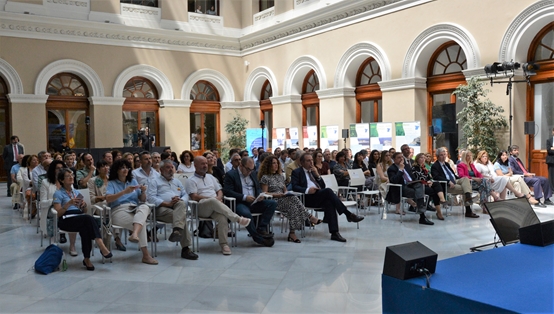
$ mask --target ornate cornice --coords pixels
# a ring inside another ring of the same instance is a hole
[[[288,104],[298,104],[302,103],[301,96],[302,95],[284,95],[282,96],[278,96],[270,97],[271,102],[273,106],[277,105]]]
[[[320,90],[316,92],[320,100],[323,99],[341,98],[348,97],[352,97],[356,96],[354,87],[338,87],[340,88],[335,88]]]
[[[259,110],[259,102],[253,101],[237,101],[235,102],[221,102],[221,108],[224,109],[249,109],[253,108]]]
[[[46,104],[48,97],[48,95],[44,95],[24,94],[8,94],[7,96],[12,104]]]
[[[293,11],[283,15],[275,16],[267,12],[262,14],[268,20],[280,18],[287,19],[278,24],[263,23],[263,27],[239,29],[225,28],[223,18],[189,13],[189,22],[180,22],[178,27],[173,27],[175,23],[164,22],[157,13],[159,9],[130,10],[131,6],[125,5],[121,15],[113,15],[92,11],[84,16],[80,13],[74,16],[77,19],[57,18],[48,15],[50,10],[39,13],[40,9],[47,9],[41,5],[19,4],[17,14],[0,10],[0,36],[4,36],[121,46],[239,56],[280,45],[299,38],[311,36],[425,3],[433,0],[366,0],[362,1],[339,1],[326,6],[316,2],[313,11],[306,13]],[[145,22],[145,28],[119,24],[131,17],[135,21],[141,20],[140,15]],[[152,19],[158,20],[157,25],[172,25],[172,30],[146,27]],[[20,8],[33,8],[33,14],[21,14]],[[70,0],[50,0],[55,2],[57,7]],[[86,7],[75,7],[90,10],[90,6]],[[88,0],[75,0],[84,2],[88,4]],[[218,34],[214,36],[214,26]],[[255,32],[245,34],[250,29]]]
[[[92,106],[123,106],[124,103],[126,98],[122,97],[96,97],[92,96],[94,97],[89,97],[89,100]]]
[[[160,108],[168,108],[166,107],[175,108],[191,108],[192,100],[171,99],[161,99],[157,101],[159,102]]]
[[[417,89],[427,89],[426,80],[428,79],[421,77],[412,77],[410,78],[404,78],[386,81],[382,81],[378,83],[382,92],[396,91],[400,90]]]

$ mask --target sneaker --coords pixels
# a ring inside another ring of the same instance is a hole
[[[554,203],[548,199],[547,198],[544,202],[545,205],[554,206]]]
[[[171,234],[168,240],[171,242],[179,242],[181,240],[182,236],[180,230],[174,230]]]
[[[245,227],[249,225],[251,221],[251,219],[243,217],[240,217],[239,222],[238,220],[239,225]]]
[[[231,255],[232,253],[229,246],[226,244],[225,244],[221,246],[221,250],[223,255]]]

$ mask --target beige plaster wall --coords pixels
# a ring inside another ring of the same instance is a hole
[[[287,11],[292,10],[293,10],[294,6],[294,0],[279,0],[275,1],[275,15],[276,15],[287,12]]]
[[[190,149],[191,140],[190,133],[190,107],[164,107],[159,110],[160,126],[160,142],[164,145],[171,146],[172,151],[179,153],[186,149]]]
[[[161,9],[161,15],[162,19],[186,22],[188,21],[188,2],[181,0],[164,0],[158,2]]]
[[[120,8],[121,8],[119,0],[108,0],[96,1],[92,0],[91,2],[90,0],[90,7],[91,11],[107,13],[120,14]]]
[[[47,128],[46,121],[47,121],[45,104],[37,104],[19,103],[10,105],[12,122],[13,121],[19,121],[19,123],[13,122],[11,126],[12,130],[12,135],[17,135],[25,146],[26,152],[34,154],[42,150],[47,150],[46,141]]]
[[[123,147],[122,105],[94,105],[90,106],[91,126],[90,133],[91,147]]]
[[[258,13],[259,11],[259,4],[258,0],[242,0],[242,12],[241,19],[242,23],[241,24],[243,28],[246,27],[251,26],[253,22],[253,14]]]
[[[242,28],[242,0],[226,0],[224,1],[220,1],[220,5],[221,15],[224,19],[224,26],[231,28]]]
[[[348,97],[330,98],[324,99],[320,99],[320,126],[331,126],[338,125],[339,131],[346,128],[349,128],[350,124],[355,122],[356,110],[356,101],[354,96],[350,96]],[[340,149],[344,148],[344,141],[339,141],[339,147]]]

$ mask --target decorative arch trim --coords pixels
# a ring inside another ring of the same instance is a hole
[[[143,64],[137,64],[129,67],[119,74],[114,83],[113,94],[114,97],[123,97],[123,93],[125,86],[130,79],[138,76],[146,78],[152,82],[157,89],[160,99],[173,99],[174,95],[171,83],[170,81],[164,73],[158,69],[152,66]]]
[[[312,56],[306,55],[298,58],[290,65],[285,76],[283,95],[300,94],[302,93],[302,87],[305,77],[309,71],[313,69],[318,77],[319,81],[320,90],[327,89],[327,79],[322,64],[316,58]]]
[[[381,69],[382,81],[387,81],[392,78],[390,62],[384,50],[379,46],[370,42],[361,42],[350,47],[343,55],[339,61],[336,71],[335,70],[334,88],[347,87],[355,87],[356,83],[356,76],[360,66],[368,57],[373,57]]]
[[[97,74],[92,68],[83,62],[71,59],[63,59],[51,63],[44,68],[38,75],[35,85],[35,95],[46,95],[46,88],[49,81],[56,74],[64,72],[71,73],[82,78],[87,86],[89,92],[89,96],[99,96],[101,97],[105,95],[104,88],[99,76]]]
[[[499,61],[504,61],[515,60],[521,62],[531,61],[527,57],[528,50],[533,39],[541,29],[554,20],[554,0],[538,1],[521,12],[511,23],[506,31],[500,44]]]
[[[260,101],[260,96],[261,90],[265,81],[268,80],[271,85],[272,91],[275,96],[279,95],[279,92],[276,78],[273,72],[268,68],[264,66],[260,66],[252,71],[247,79],[244,91],[243,101]]]
[[[476,42],[472,35],[465,29],[458,25],[450,23],[444,23],[432,26],[427,29],[418,35],[409,48],[403,63],[402,78],[419,77],[427,77],[427,65],[432,55],[440,45],[448,41],[455,41],[463,50],[466,56],[467,64],[467,69],[475,68],[479,68],[481,63],[480,58],[480,53]]]
[[[203,80],[207,81],[214,85],[218,91],[220,98],[220,102],[235,102],[235,97],[233,88],[229,80],[221,73],[217,71],[210,69],[201,69],[194,72],[188,76],[183,85],[181,91],[181,99],[186,100],[190,98],[190,93],[193,87],[198,81]]]
[[[0,75],[6,82],[8,86],[9,90],[9,94],[23,94],[23,85],[21,79],[18,74],[16,70],[6,61],[0,58]]]

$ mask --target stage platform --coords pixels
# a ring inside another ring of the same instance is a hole
[[[425,276],[404,281],[382,274],[382,305],[383,313],[433,313],[554,313],[554,245],[540,247],[521,244],[513,244],[508,246],[465,255],[439,261],[430,281],[430,289],[426,288]]]

